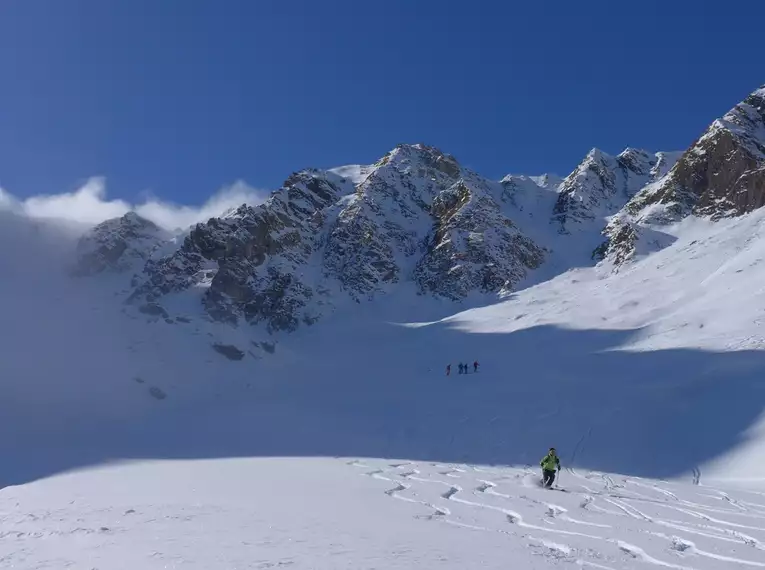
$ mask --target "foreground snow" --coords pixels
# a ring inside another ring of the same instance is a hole
[[[267,459],[136,463],[65,474],[0,493],[0,566],[7,568],[189,569],[244,568],[368,569],[377,568],[545,568],[562,565],[598,569],[637,569],[654,567],[682,569],[765,568],[765,493],[567,470],[560,477],[564,491],[538,488],[538,469],[364,459]]]

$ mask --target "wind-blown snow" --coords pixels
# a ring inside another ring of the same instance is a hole
[[[373,169],[373,166],[365,165],[348,165],[346,166],[338,167],[327,170],[329,172],[346,179],[350,181],[352,184],[357,185],[363,182]]]
[[[137,204],[132,204],[120,199],[108,199],[105,179],[95,176],[75,191],[55,194],[32,196],[21,200],[0,187],[0,212],[11,212],[34,219],[62,221],[86,226],[92,226],[111,218],[116,218],[132,211],[170,231],[184,229],[193,224],[204,221],[228,209],[239,206],[244,203],[255,205],[261,203],[266,197],[265,193],[251,187],[242,181],[238,181],[217,191],[201,206],[180,205],[150,197]]]
[[[0,567],[195,568],[283,567],[308,568],[546,568],[560,566],[619,569],[660,568],[765,568],[765,450],[763,337],[765,264],[761,254],[765,213],[761,211],[716,223],[692,219],[663,229],[667,246],[612,274],[606,266],[579,268],[509,295],[503,302],[455,313],[454,305],[400,291],[359,312],[339,312],[317,326],[275,338],[210,322],[180,294],[166,302],[172,316],[123,313],[108,284],[109,274],[75,282],[56,270],[67,264],[74,244],[71,233],[4,213],[2,223],[0,306],[5,334],[0,350],[3,397],[0,401]],[[538,462],[551,444],[558,448],[565,469],[559,482],[567,492],[538,489]],[[456,375],[456,363],[480,362],[478,374]],[[245,359],[229,360],[225,346],[241,349]]]

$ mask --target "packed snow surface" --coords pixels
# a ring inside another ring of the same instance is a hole
[[[188,301],[197,291],[180,293],[165,304],[176,315],[189,307],[182,321],[124,312],[107,275],[77,281],[63,275],[70,244],[66,235],[9,219],[0,226],[1,249],[0,312],[6,334],[0,346],[0,465],[0,568],[196,569],[241,568],[479,568],[708,569],[765,567],[765,394],[762,323],[765,318],[765,211],[715,223],[694,219],[662,229],[666,246],[613,273],[605,266],[576,268],[485,305],[440,302],[403,291],[287,335],[255,339],[249,327],[234,328],[210,322]],[[564,469],[555,491],[539,488],[539,461],[552,444],[558,449]],[[245,359],[227,359],[223,345],[240,347]],[[457,362],[469,362],[471,374],[457,375]]]

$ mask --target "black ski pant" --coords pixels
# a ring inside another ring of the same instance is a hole
[[[543,470],[543,482],[544,486],[548,487],[552,486],[556,476],[556,470]]]

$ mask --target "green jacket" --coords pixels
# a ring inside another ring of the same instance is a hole
[[[540,465],[543,470],[550,471],[555,471],[556,469],[560,470],[560,461],[557,455],[554,455],[549,453],[541,460]]]

